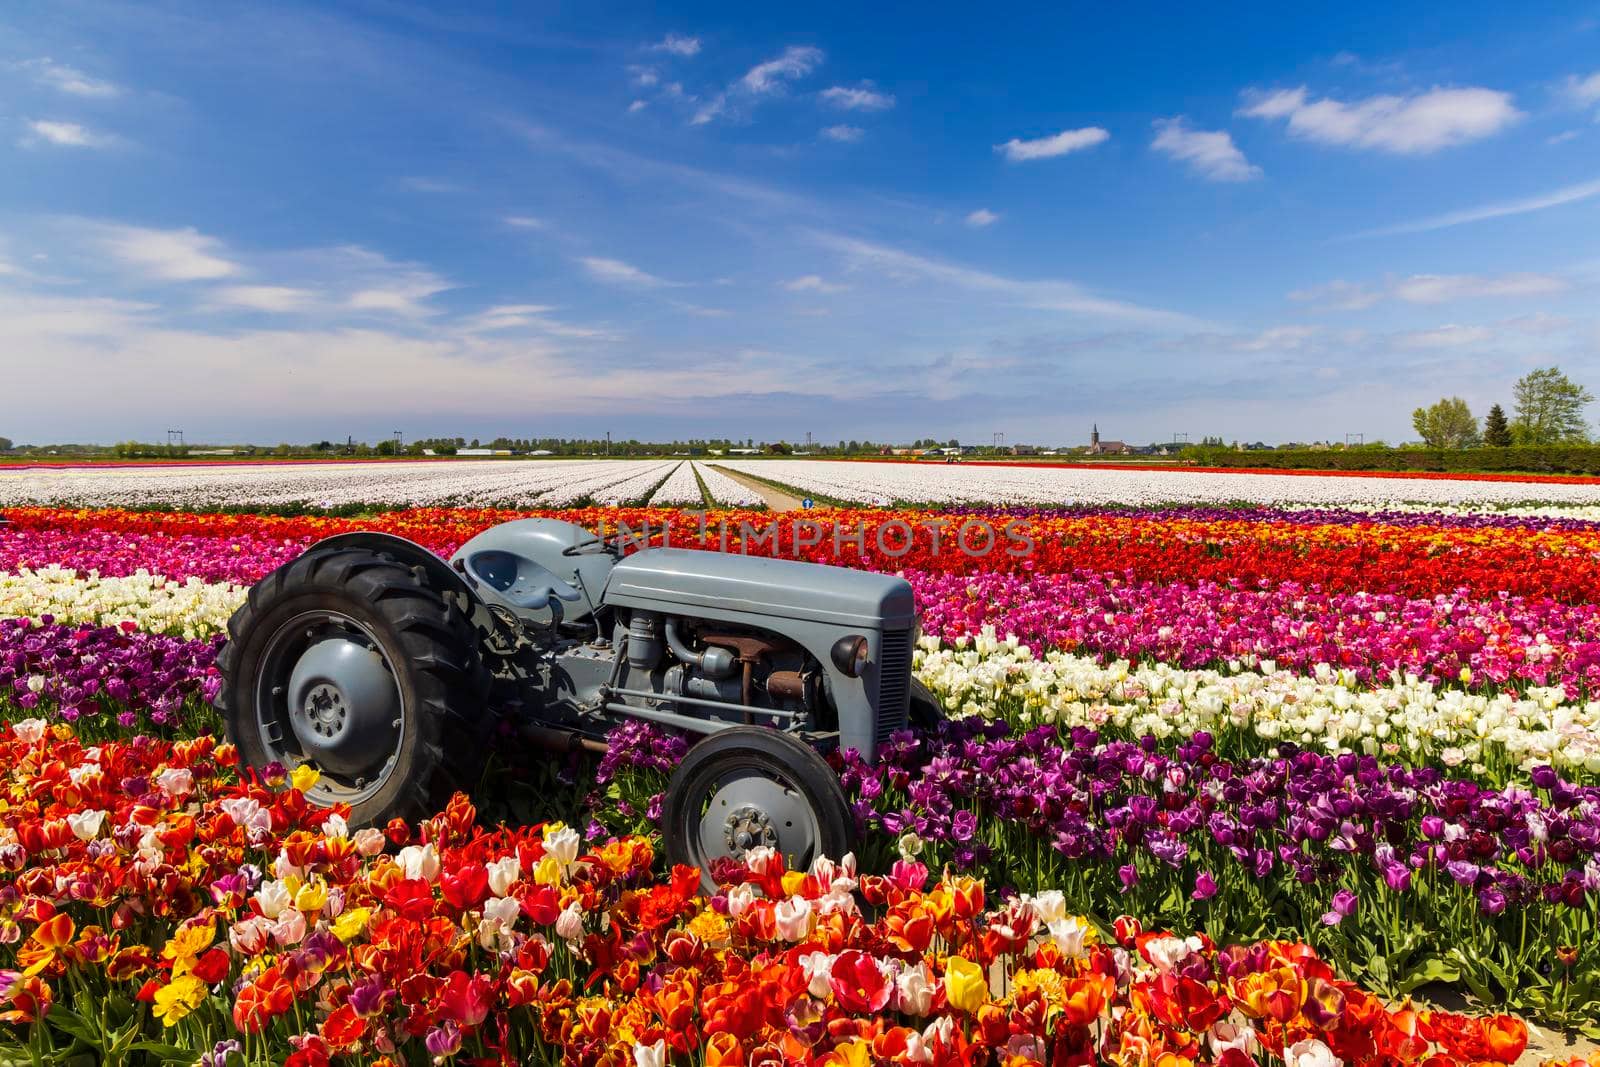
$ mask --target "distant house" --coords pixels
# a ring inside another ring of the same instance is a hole
[[[1036,446],[1020,444],[1011,447],[1010,451],[1012,455],[1023,456],[1036,454],[1038,450]]]
[[[1087,451],[1091,455],[1126,455],[1133,454],[1134,448],[1125,442],[1112,440],[1102,442],[1096,425],[1092,427],[1091,442]]]
[[[470,448],[458,449],[456,456],[478,457],[479,456],[508,456],[512,455],[512,451],[508,449]]]

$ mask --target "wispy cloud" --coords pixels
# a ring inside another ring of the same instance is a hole
[[[1039,310],[1068,312],[1103,317],[1141,321],[1151,325],[1198,326],[1193,317],[1098,296],[1074,282],[1058,280],[1025,280],[1011,278],[855,238],[829,233],[813,234],[817,243],[842,255],[854,269],[874,271],[890,279],[903,282],[925,281],[994,295],[1006,301]]]
[[[547,225],[545,221],[539,218],[525,215],[509,215],[502,218],[503,223],[507,226],[515,229],[532,230],[544,230]]]
[[[681,301],[671,301],[672,306],[692,316],[703,318],[726,318],[733,317],[734,311],[722,308],[709,307]]]
[[[85,98],[108,98],[118,96],[122,91],[117,85],[105,80],[94,78],[72,67],[58,63],[48,58],[40,58],[19,64],[25,70],[29,71],[39,83],[58,91]]]
[[[1022,162],[1052,158],[1096,146],[1109,139],[1109,132],[1099,126],[1066,130],[1051,136],[1030,140],[1013,139],[995,147],[995,151],[1001,153],[1009,162]]]
[[[701,43],[698,37],[682,35],[669,32],[663,40],[650,46],[650,51],[663,52],[682,57],[693,57],[701,51]]]
[[[824,127],[820,132],[823,137],[832,140],[845,143],[852,143],[860,141],[866,132],[860,127],[844,124]]]
[[[1213,181],[1238,182],[1261,177],[1261,169],[1248,161],[1227,131],[1203,131],[1190,128],[1183,116],[1155,121],[1156,135],[1152,142],[1152,148],[1173,158],[1185,162],[1197,173]]]
[[[1493,335],[1488,327],[1447,324],[1436,328],[1406,332],[1395,335],[1394,342],[1398,347],[1405,349],[1448,349],[1482,344],[1490,340]]]
[[[639,288],[660,288],[675,284],[620,260],[602,257],[582,257],[578,261],[591,278],[604,283]]]
[[[589,340],[606,341],[617,340],[619,335],[610,329],[575,325],[550,318],[550,313],[559,309],[548,305],[519,304],[493,306],[464,319],[463,326],[469,333],[493,333],[513,331],[531,332],[569,340]]]
[[[165,230],[120,225],[93,223],[88,226],[102,251],[149,279],[161,281],[203,281],[224,278],[238,273],[239,265],[222,256],[223,243],[192,228]]]
[[[1584,108],[1600,103],[1600,70],[1587,76],[1570,75],[1562,82],[1561,95],[1574,106]]]
[[[210,302],[221,307],[239,308],[272,313],[292,313],[306,310],[314,299],[314,295],[310,290],[286,286],[251,285],[247,286],[227,286],[214,290],[210,295]]]
[[[1551,192],[1517,200],[1498,202],[1399,224],[1359,232],[1350,236],[1355,238],[1389,236],[1426,232],[1470,223],[1540,211],[1590,199],[1600,195],[1600,179],[1561,188]]]
[[[1531,298],[1552,296],[1568,291],[1572,284],[1563,276],[1547,273],[1519,272],[1499,275],[1458,274],[1454,275],[1424,274],[1388,279],[1376,286],[1340,280],[1291,292],[1289,300],[1310,305],[1320,310],[1363,310],[1387,299],[1418,305],[1435,305],[1468,300]]]
[[[1000,220],[1000,215],[985,208],[979,208],[968,214],[964,220],[967,225],[976,228],[985,228]]]
[[[1323,144],[1418,155],[1475,141],[1498,133],[1522,117],[1509,93],[1484,88],[1434,89],[1409,96],[1377,95],[1347,103],[1329,98],[1311,99],[1305,87],[1268,92],[1248,91],[1240,115],[1268,120],[1286,119],[1290,135]]]
[[[423,176],[408,176],[398,180],[398,184],[402,189],[413,192],[429,194],[455,194],[467,191],[465,186],[453,181]]]
[[[453,288],[453,284],[421,264],[391,260],[380,253],[357,246],[342,246],[314,253],[310,258],[316,261],[325,273],[342,285],[354,289],[343,303],[347,310],[365,314],[389,315],[418,320],[439,314],[439,309],[428,303],[430,297]]]
[[[25,147],[47,144],[60,147],[81,148],[104,148],[114,146],[117,142],[116,138],[92,130],[78,123],[49,120],[33,120],[26,123],[27,132],[20,143]]]
[[[878,91],[871,82],[864,82],[856,87],[835,86],[822,91],[820,97],[825,103],[844,110],[881,111],[893,108],[896,101],[894,95]]]
[[[718,93],[696,110],[690,121],[692,125],[704,125],[733,111],[741,101],[748,101],[778,92],[786,83],[805,77],[824,61],[824,54],[820,49],[810,46],[789,46],[777,57],[759,64],[749,70],[726,90]]]
[[[837,293],[847,290],[849,286],[830,282],[815,273],[799,277],[783,283],[783,288],[791,292]]]
[[[745,74],[739,83],[749,92],[757,94],[769,93],[777,89],[783,82],[796,80],[810,74],[823,60],[824,54],[820,49],[809,46],[790,46],[777,58],[758,64]]]

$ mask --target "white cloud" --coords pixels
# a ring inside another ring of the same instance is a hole
[[[697,55],[701,50],[701,43],[698,37],[681,35],[674,33],[668,33],[662,41],[651,46],[652,51],[664,52],[683,57],[691,57]]]
[[[659,83],[659,74],[654,68],[635,65],[628,68],[631,75],[633,84],[642,88],[649,88],[655,86]]]
[[[31,146],[42,142],[63,147],[99,148],[113,146],[117,140],[108,135],[98,133],[80,124],[62,121],[44,120],[33,120],[25,124],[29,132],[21,142],[24,146]]]
[[[810,73],[823,61],[824,53],[819,49],[809,46],[790,46],[778,57],[755,66],[744,75],[740,83],[747,91],[757,94],[765,94],[778,89],[784,80],[796,80]]]
[[[65,93],[86,98],[110,98],[120,94],[120,88],[111,82],[93,78],[72,67],[57,63],[47,57],[19,64],[25,69],[31,71],[38,82]]]
[[[823,90],[820,96],[825,103],[846,110],[881,111],[894,107],[896,101],[893,95],[877,91],[869,81],[856,88],[837,86]]]
[[[234,307],[273,313],[291,313],[307,310],[314,295],[307,289],[283,286],[253,285],[249,286],[228,286],[217,289],[210,296],[211,302],[219,306]]]
[[[831,140],[846,143],[853,143],[861,140],[865,132],[862,128],[850,125],[842,124],[826,127],[821,130],[821,135]]]
[[[1411,303],[1434,304],[1466,299],[1545,296],[1563,292],[1570,286],[1564,279],[1548,274],[1515,273],[1497,276],[1457,275],[1416,275],[1396,283],[1392,290],[1397,298]]]
[[[431,194],[452,194],[466,192],[465,187],[457,183],[446,180],[421,176],[410,176],[399,179],[398,183],[400,187],[408,191]]]
[[[672,305],[685,313],[702,318],[726,318],[734,316],[734,312],[722,308],[708,307],[680,301],[671,301]]]
[[[517,330],[574,340],[592,340],[613,341],[619,336],[609,329],[573,325],[548,318],[549,314],[557,309],[552,306],[524,304],[492,306],[464,320],[464,328],[470,333],[488,333]]]
[[[593,279],[604,283],[643,288],[658,288],[673,284],[623,261],[601,257],[582,257],[579,262]]]
[[[837,293],[847,290],[849,286],[828,282],[819,275],[812,274],[799,277],[783,283],[783,288],[791,292]]]
[[[1388,279],[1378,288],[1340,280],[1289,293],[1289,300],[1317,305],[1319,310],[1363,310],[1389,298],[1412,304],[1433,305],[1465,300],[1551,296],[1567,291],[1571,286],[1566,279],[1552,274],[1523,272],[1492,276],[1476,275],[1419,275]]]
[[[1352,235],[1358,237],[1389,236],[1431,231],[1474,222],[1540,211],[1600,196],[1600,179],[1558,189],[1548,193],[1513,201],[1505,201],[1386,227],[1365,231]]]
[[[1242,352],[1288,351],[1300,349],[1320,332],[1317,327],[1298,325],[1269,327],[1257,334],[1236,339],[1232,343],[1232,347]]]
[[[1323,144],[1379,150],[1397,154],[1425,154],[1477,140],[1497,133],[1522,117],[1509,93],[1482,88],[1434,89],[1410,96],[1378,95],[1349,103],[1326,98],[1311,100],[1305,87],[1267,92],[1252,91],[1245,94],[1246,106],[1239,110],[1242,115],[1269,120],[1286,119],[1291,135]]]
[[[985,208],[979,208],[968,214],[964,219],[967,225],[977,228],[985,228],[997,222],[1001,216]]]
[[[519,229],[541,230],[547,228],[544,220],[535,217],[519,215],[510,215],[504,217],[502,221],[509,227]]]
[[[1561,93],[1572,105],[1582,108],[1600,103],[1600,70],[1585,77],[1573,75],[1566,78],[1561,87]]]
[[[1015,279],[926,257],[886,246],[830,233],[816,233],[813,238],[820,244],[843,255],[855,269],[871,270],[899,283],[925,281],[993,295],[1013,304],[1038,310],[1058,311],[1145,322],[1151,325],[1199,325],[1189,316],[1101,297],[1070,281]]]
[[[627,110],[630,114],[639,112],[648,106],[648,102],[642,99],[636,99],[630,103]]]
[[[166,230],[107,224],[93,224],[91,228],[99,234],[99,243],[103,250],[126,265],[137,269],[150,278],[166,281],[203,281],[228,277],[238,272],[238,266],[220,255],[222,244],[218,239],[201,234],[193,228]]]
[[[1152,142],[1152,148],[1187,164],[1197,173],[1213,181],[1247,181],[1261,176],[1261,169],[1249,163],[1227,131],[1206,131],[1190,129],[1183,116],[1155,121],[1156,135]]]
[[[365,314],[380,313],[415,319],[436,315],[438,310],[426,303],[429,298],[452,287],[451,283],[425,267],[414,263],[394,261],[383,255],[358,246],[342,246],[337,248],[319,251],[308,257],[334,283],[351,291],[344,303],[346,309]]]
[[[1405,332],[1395,335],[1395,345],[1405,349],[1431,349],[1463,347],[1485,343],[1491,339],[1492,331],[1482,326],[1465,326],[1454,324],[1448,324],[1432,329]]]
[[[1030,140],[1013,139],[994,148],[1009,161],[1018,162],[1052,158],[1095,146],[1109,139],[1109,132],[1099,126],[1078,129],[1066,130],[1051,136]]]
[[[1292,301],[1314,305],[1320,310],[1361,310],[1371,307],[1383,299],[1383,294],[1360,284],[1339,280],[1290,292],[1287,297]]]

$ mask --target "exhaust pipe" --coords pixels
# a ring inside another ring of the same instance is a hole
[[[527,723],[520,728],[519,733],[522,739],[535,746],[560,754],[582,751],[603,754],[609,750],[605,742],[586,737],[578,733],[533,723]]]

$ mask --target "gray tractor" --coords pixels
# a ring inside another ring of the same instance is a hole
[[[669,859],[708,871],[715,860],[770,845],[797,865],[852,849],[854,822],[837,779],[818,749],[854,748],[869,760],[907,722],[932,722],[938,703],[910,675],[918,628],[911,587],[901,578],[817,564],[623,542],[556,519],[522,519],[493,527],[468,541],[448,562],[419,545],[384,533],[353,533],[326,539],[257,583],[229,622],[229,640],[218,660],[224,682],[217,703],[246,765],[314,765],[322,774],[308,796],[315,804],[348,804],[354,822],[372,824],[428,813],[449,791],[478,783],[489,748],[509,735],[548,749],[603,751],[609,729],[626,719],[641,719],[697,735],[665,795],[663,825]],[[516,734],[493,728],[502,715],[515,720]]]

